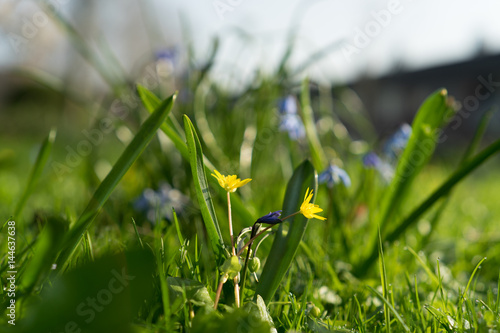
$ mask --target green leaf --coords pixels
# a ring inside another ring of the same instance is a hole
[[[399,211],[405,202],[408,191],[415,178],[430,159],[435,149],[438,140],[439,130],[444,123],[449,120],[453,112],[453,108],[449,100],[445,89],[440,89],[425,100],[414,119],[412,126],[412,133],[409,139],[406,147],[397,165],[394,178],[390,185],[386,194],[383,199],[379,217],[379,224],[381,227],[382,236],[386,233],[388,225],[393,221],[394,214]]]
[[[87,206],[76,222],[74,226],[69,232],[63,244],[62,252],[57,261],[59,270],[64,264],[74,251],[83,235],[89,227],[119,182],[135,161],[153,138],[161,124],[163,124],[171,109],[175,99],[174,94],[163,102],[147,120],[143,123],[138,132],[114,165],[112,169],[99,186],[90,200]]]
[[[189,118],[185,114],[184,119],[184,123],[188,148],[189,147],[190,163],[194,182],[198,201],[203,218],[204,223],[214,252],[219,260],[224,255],[223,251],[225,247],[213,205],[204,168],[202,148],[194,127]]]
[[[307,227],[308,221],[304,216],[299,214],[294,216],[282,223],[277,231],[272,247],[261,275],[259,283],[257,287],[256,294],[261,296],[268,305],[290,265],[297,250]],[[308,161],[304,161],[294,172],[287,186],[282,211],[282,216],[287,216],[299,211],[307,188],[313,189],[315,194],[313,200],[315,199],[317,186],[317,174],[312,164]],[[283,231],[284,223],[288,223],[289,227],[288,232]]]
[[[169,292],[169,299],[171,300],[172,310],[174,313],[180,310],[185,303],[189,302],[196,306],[205,306],[212,309],[214,304],[206,287],[201,283],[194,280],[184,279],[177,277],[167,277],[167,281]]]
[[[261,321],[266,322],[271,326],[271,332],[275,333],[278,331],[274,328],[274,324],[271,316],[262,297],[258,294],[256,297],[256,302],[249,302],[245,303],[243,309],[247,311],[251,316],[255,318],[259,318]]]
[[[160,129],[171,139],[174,144],[176,148],[186,160],[189,160],[189,154],[188,149],[184,140],[175,129],[175,127],[171,119],[167,118],[166,122],[161,125]],[[137,90],[142,102],[148,111],[151,113],[161,104],[161,100],[155,95],[150,91],[141,85],[137,85]]]

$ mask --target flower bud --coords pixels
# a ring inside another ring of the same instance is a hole
[[[237,276],[240,271],[242,267],[237,256],[231,256],[230,258],[226,259],[222,266],[220,268],[221,273],[225,275],[227,274],[229,279],[233,279]]]
[[[310,315],[313,317],[318,318],[321,314],[321,310],[315,305],[311,308],[310,313]]]
[[[257,271],[260,267],[260,259],[257,257],[252,257],[254,258],[249,258],[248,268],[251,273],[253,273]]]

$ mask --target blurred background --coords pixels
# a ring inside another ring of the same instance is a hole
[[[0,96],[2,135],[36,134],[38,129],[45,133],[52,123],[50,109],[15,107],[26,103],[40,105],[35,97],[40,87],[18,69],[57,79],[57,83],[69,91],[77,91],[81,98],[102,98],[113,89],[95,67],[99,63],[108,74],[108,80],[123,78],[132,83],[140,77],[145,66],[163,57],[175,77],[181,77],[189,66],[201,67],[211,60],[210,78],[229,91],[241,92],[260,75],[275,73],[288,49],[293,45],[287,61],[291,81],[309,76],[312,81],[332,88],[349,86],[358,95],[376,127],[380,130],[393,129],[402,122],[411,120],[418,106],[429,93],[442,86],[462,104],[467,96],[475,96],[475,89],[485,81],[499,82],[500,22],[496,16],[500,9],[498,1],[482,1],[478,4],[463,0],[421,1],[400,0],[386,1],[272,1],[218,0],[196,1],[132,1],[26,0],[1,0],[0,7]],[[89,56],[68,35],[68,28],[53,18],[52,9],[69,23],[78,35],[96,52]],[[474,100],[466,100],[474,111],[489,107],[497,98],[496,91],[483,91],[493,93],[476,105]],[[460,131],[470,132],[473,121],[465,121]],[[217,54],[210,59],[216,37]],[[471,112],[471,119],[476,119],[479,112]],[[36,120],[32,124],[24,116]],[[498,85],[484,89],[498,89]],[[16,120],[16,116],[22,117],[23,121]]]

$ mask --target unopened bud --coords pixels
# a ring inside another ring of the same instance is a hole
[[[237,256],[231,256],[231,257],[225,260],[223,264],[220,268],[221,273],[228,276],[229,279],[233,279],[237,276],[240,271],[242,267]]]
[[[315,305],[311,308],[310,313],[311,316],[316,318],[320,316],[321,315],[321,311],[318,306],[317,308],[317,306],[315,306]]]
[[[253,273],[257,271],[260,267],[260,259],[257,257],[252,257],[254,258],[249,258],[249,262],[248,265],[249,271]]]

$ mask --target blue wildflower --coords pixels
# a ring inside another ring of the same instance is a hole
[[[174,74],[176,66],[179,60],[179,56],[177,48],[168,48],[156,52],[155,56],[156,64],[156,71],[160,77],[168,77]]]
[[[289,95],[285,98],[281,99],[279,103],[280,121],[279,129],[282,131],[288,131],[289,137],[293,140],[297,140],[305,137],[305,129],[302,121],[298,113],[298,107],[296,98],[292,95]]]
[[[170,220],[173,218],[172,213],[172,208],[174,208],[178,214],[182,214],[189,200],[181,193],[177,190],[172,188],[169,184],[164,183],[159,186],[157,191],[150,188],[145,189],[141,195],[132,203],[135,210],[145,215],[148,220],[153,223],[155,222],[158,217]]]
[[[168,49],[163,49],[156,52],[155,56],[157,61],[169,61],[173,63],[175,63],[178,57],[178,50],[175,48],[166,48]]]
[[[349,176],[346,171],[342,169],[335,165],[331,165],[321,173],[318,177],[318,182],[321,184],[326,183],[329,188],[331,188],[335,185],[342,183],[346,187],[351,187],[351,181]]]
[[[363,156],[363,165],[367,168],[375,168],[382,163],[382,162],[376,153],[372,152],[369,152]]]
[[[412,129],[410,125],[405,123],[406,124],[401,125],[399,129],[388,139],[384,146],[383,151],[384,154],[389,160],[394,161],[399,157],[405,148],[412,133]]]
[[[287,131],[289,136],[291,140],[297,140],[305,137],[305,129],[301,119],[298,115],[290,114],[282,115],[279,129],[282,131]]]
[[[280,100],[279,105],[279,112],[282,114],[289,114],[287,115],[293,114],[297,114],[298,110],[296,98],[292,95],[288,95],[288,96]]]
[[[384,179],[386,181],[390,181],[394,174],[394,170],[392,166],[388,163],[380,158],[379,158],[377,154],[373,152],[370,152],[363,156],[363,164],[365,168],[373,168],[377,170]]]
[[[283,221],[280,219],[281,213],[282,212],[280,209],[279,211],[271,212],[270,213],[259,218],[256,222],[256,223],[275,224],[280,223]]]

